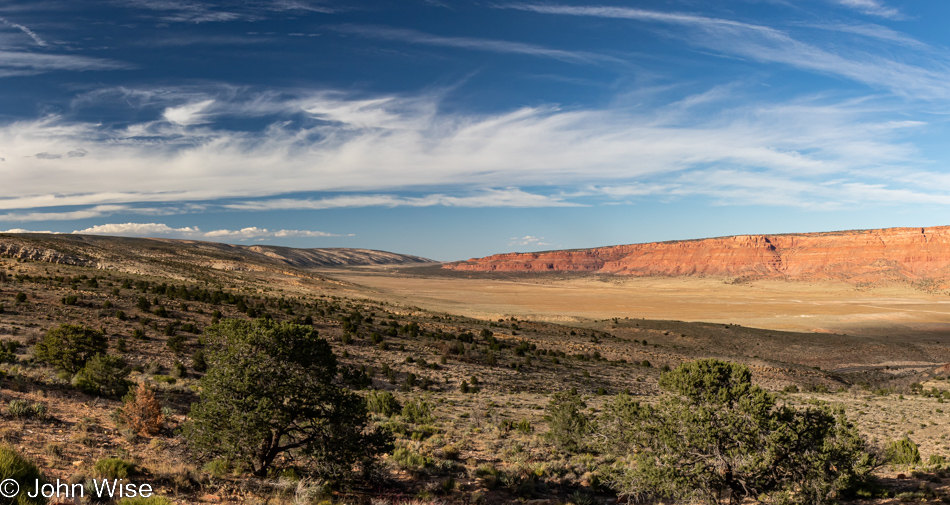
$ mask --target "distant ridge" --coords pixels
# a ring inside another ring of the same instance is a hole
[[[202,268],[236,271],[251,271],[324,268],[329,267],[417,264],[431,264],[435,261],[420,257],[367,249],[327,248],[301,249],[263,245],[237,245],[209,242],[155,238],[135,238],[92,235],[27,233],[16,234],[0,233],[0,256],[14,257],[36,261],[146,273],[152,269],[175,270]]]
[[[796,234],[758,235],[744,235],[702,239],[623,245],[586,249],[500,254],[446,264],[442,268],[467,271],[502,272],[585,272],[637,276],[690,276],[697,275],[766,278],[803,279],[838,279],[857,283],[887,280],[916,281],[938,281],[941,285],[950,281],[950,226],[923,228],[896,228]]]

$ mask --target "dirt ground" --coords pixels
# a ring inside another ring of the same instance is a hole
[[[405,275],[394,269],[381,270],[338,270],[323,272],[329,276],[371,288],[360,294],[383,301],[397,302],[479,318],[491,319],[514,316],[519,318],[555,322],[578,322],[620,317],[726,323],[777,330],[813,332],[839,332],[857,335],[910,334],[932,333],[937,337],[950,334],[950,296],[921,291],[905,284],[869,287],[860,287],[841,282],[791,282],[768,280],[734,283],[732,279],[694,277],[672,278],[638,278],[611,276],[553,276],[515,277],[508,279],[458,275],[453,277]]]

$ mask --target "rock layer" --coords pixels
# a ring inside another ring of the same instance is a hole
[[[444,268],[468,271],[515,272],[590,272],[638,276],[672,276],[695,275],[799,279],[828,278],[862,282],[885,280],[950,280],[950,227],[927,228],[897,228],[804,234],[748,235],[692,240],[624,245],[577,250],[501,254],[448,264]]]

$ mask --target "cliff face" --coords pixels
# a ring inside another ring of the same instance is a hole
[[[682,275],[747,276],[796,279],[829,278],[855,281],[941,279],[950,279],[950,227],[902,228],[805,234],[735,236],[697,240],[625,245],[579,250],[501,254],[444,265],[448,269],[475,271],[548,272],[592,272],[639,276],[677,276]]]

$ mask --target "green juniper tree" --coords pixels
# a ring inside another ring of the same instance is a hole
[[[598,430],[605,451],[617,456],[619,461],[611,476],[613,486],[623,494],[644,497],[660,497],[714,504],[722,502],[737,503],[747,500],[787,503],[820,504],[831,502],[869,476],[878,461],[867,450],[865,442],[845,417],[843,410],[824,405],[797,409],[777,404],[775,396],[752,384],[750,371],[746,366],[709,359],[704,359],[684,364],[662,376],[659,383],[666,393],[657,405],[642,405],[625,394],[618,395],[599,420]]]
[[[49,330],[40,342],[34,346],[34,358],[39,361],[45,362],[70,373],[75,373],[81,370],[94,355],[106,353],[108,346],[107,339],[103,332],[79,325],[62,324],[58,327]]]
[[[548,439],[560,448],[569,451],[575,451],[586,445],[586,438],[591,428],[591,422],[583,412],[586,404],[575,388],[567,392],[555,393],[545,409],[544,419],[549,427],[549,431],[545,434]]]
[[[263,475],[282,455],[310,461],[313,474],[328,478],[347,478],[356,465],[368,470],[376,455],[391,449],[391,436],[378,429],[369,429],[366,403],[362,397],[340,386],[339,367],[329,344],[309,326],[259,319],[252,321],[225,320],[207,329],[205,355],[209,371],[202,379],[199,401],[192,406],[190,416],[193,421],[186,432],[193,450],[203,459],[220,458],[245,464],[257,475]]]

